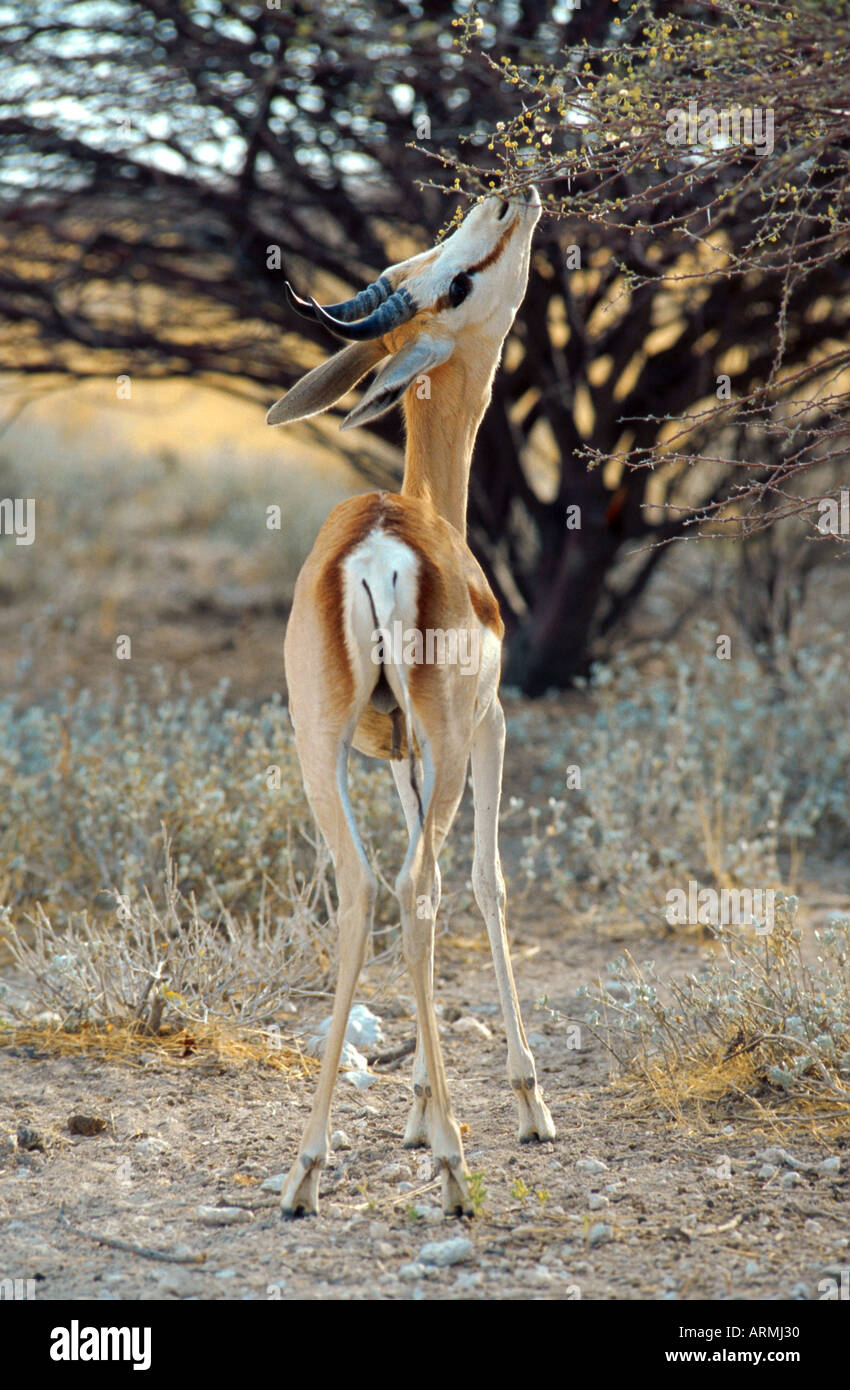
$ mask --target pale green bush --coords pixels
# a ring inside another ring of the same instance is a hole
[[[6,791],[0,809],[0,900],[14,909],[40,901],[60,916],[79,908],[113,910],[116,893],[133,902],[146,888],[160,907],[163,901],[163,824],[171,841],[177,887],[184,896],[196,895],[203,913],[210,915],[219,901],[233,912],[256,910],[265,879],[272,879],[284,894],[291,875],[298,884],[313,875],[318,837],[304,796],[287,709],[276,698],[256,711],[228,708],[226,682],[210,695],[194,698],[163,691],[163,699],[153,706],[138,700],[129,681],[123,694],[97,704],[85,693],[64,700],[58,709],[31,708],[18,716],[11,701],[0,703],[0,780]],[[352,760],[352,792],[369,849],[378,870],[403,854],[403,821],[386,768],[374,775],[358,760]]]
[[[675,1095],[687,1083],[710,1078],[717,1096],[727,1089],[757,1093],[761,1102],[794,1099],[830,1105],[850,1103],[850,916],[835,914],[828,927],[815,933],[817,956],[812,961],[803,952],[803,931],[796,925],[797,901],[792,897],[777,900],[773,930],[761,936],[749,928],[714,929],[718,949],[705,950],[700,968],[681,979],[662,983],[652,960],[638,964],[627,954],[609,964],[604,981],[579,991],[590,1003],[589,1025],[600,1031],[622,1074],[640,1076],[658,1090],[666,1080]]]
[[[850,838],[850,723],[847,719],[846,639],[839,632],[797,655],[798,672],[788,674],[781,700],[756,660],[746,652],[727,662],[715,659],[713,630],[703,625],[681,655],[669,653],[671,674],[648,678],[624,658],[594,671],[585,708],[571,715],[555,738],[544,768],[551,787],[545,810],[512,802],[507,813],[515,826],[524,815],[522,874],[534,895],[552,896],[567,905],[609,913],[616,904],[629,916],[648,921],[663,914],[667,891],[693,879],[705,884],[780,887],[786,882],[793,858],[808,846],[825,859]],[[509,735],[521,739],[534,711],[523,710],[509,721]],[[579,766],[582,787],[565,789],[566,768]]]

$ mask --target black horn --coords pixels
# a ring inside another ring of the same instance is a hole
[[[412,297],[406,289],[402,288],[391,294],[366,317],[357,322],[346,322],[321,307],[314,299],[310,301],[315,312],[315,317],[338,336],[345,339],[362,341],[379,337],[410,319],[416,311],[417,307]]]
[[[392,291],[391,283],[384,275],[350,299],[336,304],[326,306],[325,312],[340,321],[345,323],[363,319],[387,300]],[[297,295],[288,280],[285,284],[285,291],[288,302],[295,312],[304,317],[315,320],[318,316],[313,307],[313,302]]]

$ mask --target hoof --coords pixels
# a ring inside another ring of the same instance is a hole
[[[535,1082],[532,1078],[530,1085],[525,1081],[521,1087],[515,1086],[519,1110],[518,1138],[521,1143],[554,1141],[557,1136],[557,1132],[548,1108],[543,1100]]]
[[[403,1139],[403,1147],[410,1149],[430,1146],[430,1138],[427,1119],[427,1098],[422,1094],[415,1097],[406,1126]]]
[[[319,1157],[311,1158],[307,1155],[299,1156],[289,1174],[282,1190],[280,1209],[283,1217],[290,1219],[302,1216],[317,1215],[319,1210],[318,1190],[320,1173],[323,1166],[323,1160]]]
[[[441,1176],[443,1214],[451,1216],[474,1216],[474,1208],[469,1195],[467,1184],[468,1173],[462,1158],[437,1160],[437,1166]]]

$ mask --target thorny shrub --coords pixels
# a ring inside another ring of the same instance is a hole
[[[816,835],[820,854],[838,850],[850,833],[850,731],[846,716],[846,639],[839,632],[796,654],[796,670],[789,670],[779,692],[753,655],[738,650],[732,662],[714,656],[716,634],[706,626],[695,631],[686,653],[656,653],[669,662],[670,674],[649,680],[624,657],[593,670],[586,707],[572,715],[554,741],[543,771],[551,778],[547,809],[509,801],[511,821],[527,815],[521,872],[536,894],[556,897],[560,902],[610,916],[613,908],[646,922],[664,916],[667,893],[692,880],[721,887],[782,888],[799,854]],[[521,739],[535,716],[529,709],[514,717],[508,731]],[[567,788],[566,768],[578,768],[582,785]]]
[[[651,960],[638,965],[628,953],[609,964],[606,980],[580,991],[593,1005],[588,1022],[601,1033],[622,1074],[643,1078],[657,1095],[681,1095],[691,1083],[706,1086],[716,1095],[738,1089],[763,1101],[802,1101],[846,1107],[850,1099],[850,916],[834,914],[827,928],[815,933],[819,955],[809,964],[802,953],[802,932],[796,924],[796,899],[778,898],[772,930],[761,935],[748,928],[714,927],[716,948],[707,950],[699,970],[663,985]]]
[[[172,693],[163,680],[161,700],[152,706],[135,697],[131,681],[109,702],[68,694],[53,708],[15,709],[13,701],[0,702],[0,924],[36,1004],[69,1022],[115,1017],[150,1024],[164,1017],[269,1019],[294,989],[324,987],[334,976],[332,874],[306,805],[287,711],[277,699],[256,710],[228,708],[226,685],[201,698]],[[559,724],[541,768],[552,789],[546,810],[511,799],[504,804],[505,842],[521,840],[521,859],[509,889],[533,905],[658,921],[669,891],[692,879],[720,887],[783,888],[794,853],[815,836],[824,857],[847,840],[850,818],[843,636],[836,634],[797,652],[780,700],[755,659],[738,650],[732,663],[715,659],[713,633],[695,629],[687,653],[660,652],[652,678],[623,658],[595,671],[582,704]],[[758,1025],[765,1077],[813,1080],[818,1065],[840,1067],[847,1048],[847,979],[844,965],[830,989],[815,988],[812,974],[797,972],[797,994],[768,1036],[766,1016]],[[729,952],[706,984],[682,987],[682,1030],[726,1046],[740,1029],[749,1042],[774,989]],[[385,886],[401,862],[406,837],[391,778],[358,759],[352,761],[352,799],[370,858]],[[448,887],[463,888],[469,845],[451,836],[440,859]],[[509,739],[534,735],[539,713],[509,702]],[[782,931],[770,941],[771,970],[789,971],[778,955]],[[832,1034],[838,1051],[830,1063],[819,1040]],[[564,787],[569,766],[579,767],[581,786]],[[394,900],[384,894],[384,919],[394,923]],[[839,1012],[818,1022],[824,998]]]

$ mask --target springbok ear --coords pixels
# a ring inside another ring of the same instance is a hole
[[[292,423],[315,415],[327,409],[337,401],[386,355],[386,349],[379,339],[350,344],[325,362],[310,371],[293,386],[284,397],[272,406],[266,415],[266,424],[273,425]]]
[[[436,338],[423,334],[407,343],[382,367],[361,401],[344,419],[340,428],[345,429],[363,425],[383,414],[398,402],[413,381],[446,361],[451,354],[454,345],[449,340]]]

